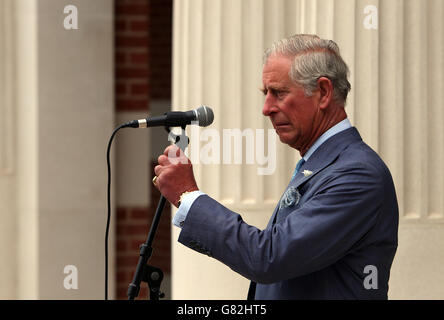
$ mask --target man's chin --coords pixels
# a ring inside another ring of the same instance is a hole
[[[288,137],[289,136],[282,133],[277,132],[278,135],[280,140],[282,143],[290,145],[291,139]]]
[[[280,141],[284,144],[286,144],[295,149],[299,150],[296,146],[295,142],[295,138],[292,136],[290,136],[287,134],[276,132],[279,137]]]

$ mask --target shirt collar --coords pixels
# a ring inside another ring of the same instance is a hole
[[[343,131],[351,127],[351,124],[348,118],[346,118],[332,127],[322,134],[308,150],[306,153],[303,157],[306,162],[314,152],[327,140],[331,137],[342,131]]]

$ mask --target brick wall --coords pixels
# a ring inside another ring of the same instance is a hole
[[[151,204],[149,208],[127,207],[117,207],[117,299],[127,299],[127,292],[128,286],[132,279],[139,257],[139,246],[146,241],[157,206],[161,194],[155,188],[151,188]],[[171,272],[171,207],[167,201],[153,243],[153,253],[151,258],[148,263],[153,266],[158,267],[168,276]],[[147,284],[142,283],[140,293],[138,299],[146,299],[148,296]]]
[[[171,54],[172,0],[115,0],[115,99],[117,112],[140,111],[148,112],[150,101],[157,99],[171,99]],[[139,256],[139,246],[146,240],[159,199],[160,195],[156,188],[151,188],[150,201],[150,207],[117,207],[116,227],[117,240],[116,245],[117,299],[127,299],[127,290],[134,274]],[[154,252],[148,264],[161,268],[166,275],[170,275],[171,265],[171,245],[170,240],[171,228],[170,206],[168,202],[163,212],[153,244]],[[138,299],[147,299],[148,295],[147,285],[142,283]],[[147,163],[151,176],[146,178],[149,182],[152,178],[154,163]]]
[[[151,0],[151,4],[150,6],[152,14],[150,17],[150,51],[149,55],[152,62],[151,67],[151,79],[150,92],[152,100],[171,100],[171,69],[172,47],[172,0]]]
[[[148,111],[149,101],[149,36],[150,4],[148,0],[115,0],[115,79],[116,105],[117,111]]]

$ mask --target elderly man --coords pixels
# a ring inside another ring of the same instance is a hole
[[[159,165],[155,167],[156,180],[155,185],[170,202],[179,208],[172,222],[182,229],[178,240],[184,245],[218,260],[252,281],[248,295],[251,299],[387,299],[388,283],[391,265],[397,248],[398,210],[396,195],[390,172],[377,154],[362,141],[357,129],[351,126],[344,108],[350,85],[347,79],[348,70],[335,43],[312,35],[297,35],[277,42],[265,54],[263,72],[263,90],[265,101],[262,113],[270,119],[281,141],[300,152],[301,158],[290,181],[265,230],[246,224],[238,214],[231,211],[198,189],[189,160],[180,152],[175,153],[182,163],[172,164],[167,156],[175,147],[170,145],[158,159]]]

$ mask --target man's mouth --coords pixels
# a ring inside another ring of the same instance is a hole
[[[275,123],[275,128],[282,128],[290,125],[288,124],[290,123]]]

